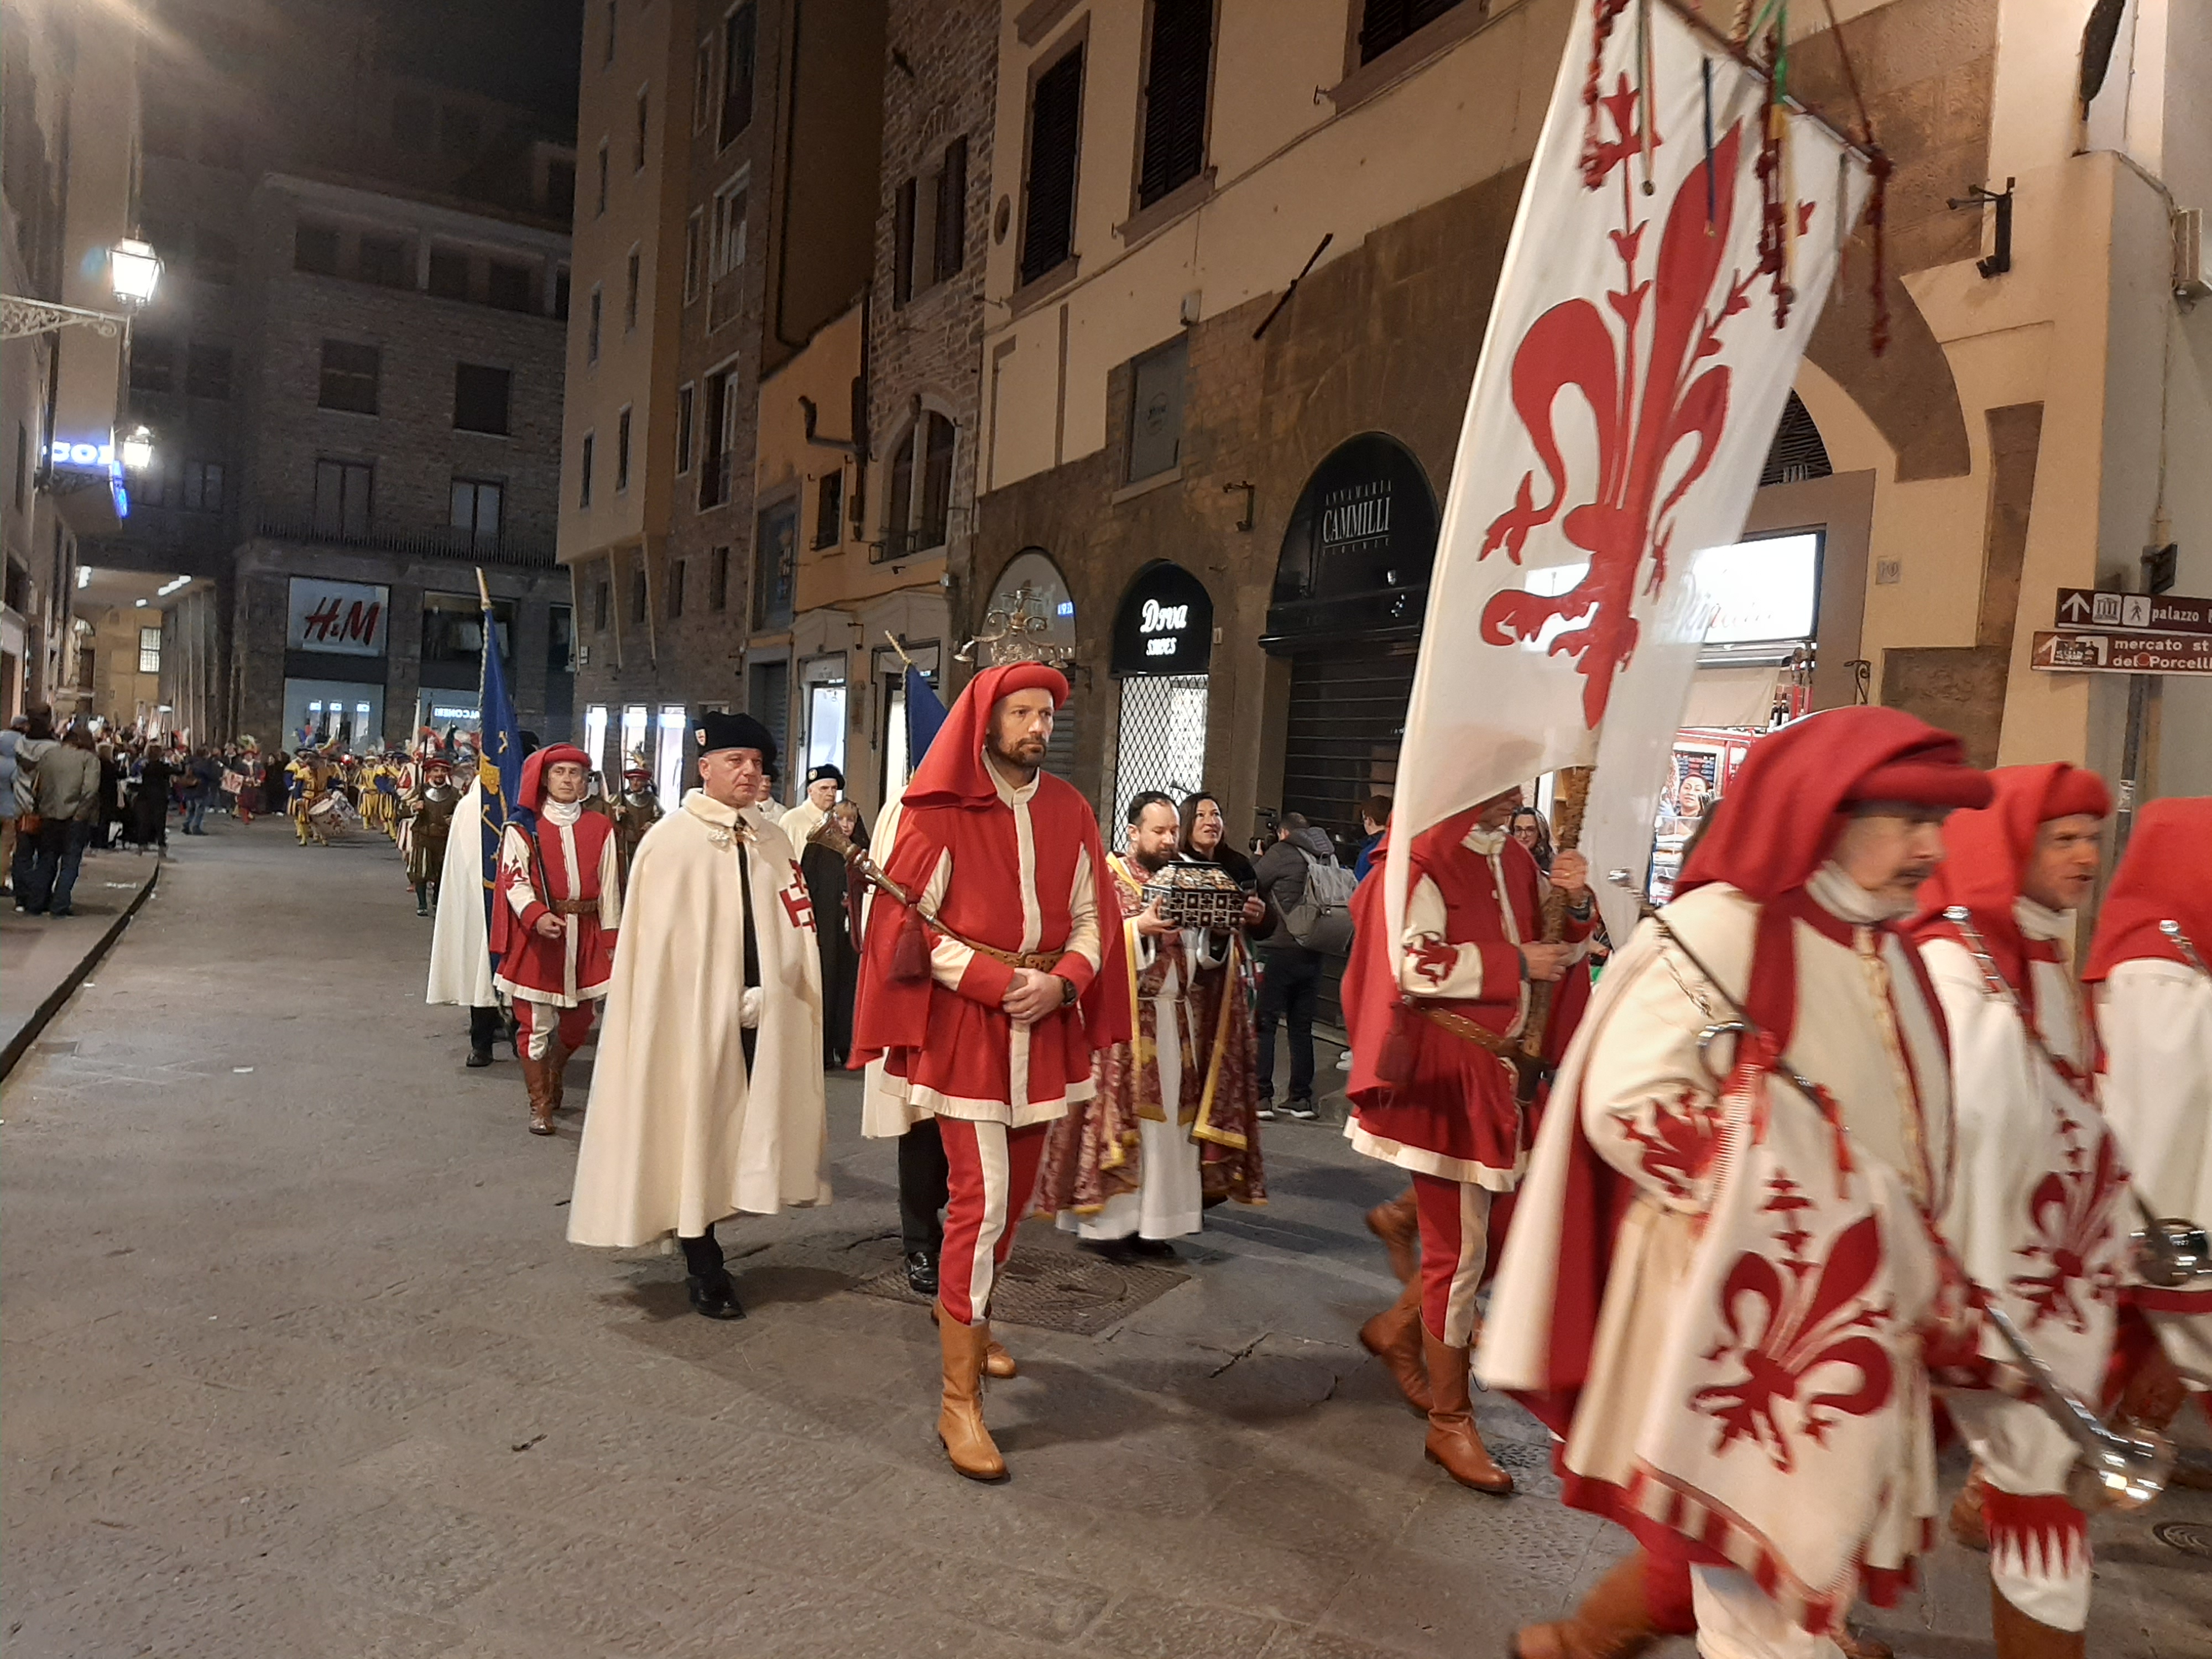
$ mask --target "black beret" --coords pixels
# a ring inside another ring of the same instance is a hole
[[[759,753],[764,770],[774,770],[778,750],[775,738],[765,726],[750,714],[704,711],[696,715],[693,736],[702,756],[730,749],[750,749]]]
[[[828,780],[834,781],[842,788],[845,783],[844,775],[835,764],[823,763],[816,766],[808,772],[805,782],[810,788],[814,782]]]

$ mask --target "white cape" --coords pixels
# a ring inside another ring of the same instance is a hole
[[[726,1216],[828,1201],[823,1168],[826,1132],[819,955],[792,844],[765,815],[747,814],[749,843],[730,834],[739,815],[696,790],[645,833],[632,864],[579,1158],[567,1237],[574,1243],[603,1247],[637,1247],[672,1232],[693,1237]],[[755,1060],[749,1076],[742,1049],[744,899],[737,884],[741,858],[758,927],[762,984]]]
[[[479,785],[472,781],[457,804],[451,821],[439,889],[426,999],[427,1003],[481,1007],[496,1006],[498,1000],[492,981],[483,894],[482,840],[482,801]]]

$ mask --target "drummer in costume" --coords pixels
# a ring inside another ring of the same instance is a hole
[[[1486,1384],[1513,1390],[1555,1433],[1566,1503],[1629,1528],[1645,1549],[1614,1568],[1567,1622],[1522,1630],[1515,1644],[1523,1659],[1637,1653],[1663,1631],[1697,1630],[1704,1652],[1747,1657],[1826,1655],[1856,1595],[1892,1600],[1929,1544],[1937,1497],[1929,1367],[1972,1358],[1976,1332],[1933,1229],[1953,1188],[1953,1109],[1942,1012],[1918,954],[1898,931],[1942,854],[1942,819],[1991,798],[1955,739],[1896,709],[1852,707],[1811,715],[1756,743],[1680,876],[1675,900],[1616,952],[1560,1069],[1520,1194],[1478,1360]]]
[[[2103,902],[2087,971],[2101,1054],[2103,1109],[2135,1177],[2136,1189],[2154,1214],[2203,1224],[2212,1220],[2212,798],[2154,800],[2139,809],[2129,843]],[[2178,1285],[2136,1285],[2129,1291],[2121,1328],[2129,1373],[2119,1406],[2123,1415],[2149,1428],[2164,1428],[2193,1390],[2202,1403],[2212,1389],[2212,1285],[2197,1280]],[[2175,1484],[2203,1485],[2202,1479],[2184,1469]]]
[[[1922,888],[1914,933],[1948,1024],[1953,1072],[1958,1172],[1940,1226],[1969,1275],[1990,1291],[2062,1380],[2081,1397],[2095,1400],[2106,1378],[2130,1252],[2126,1168],[2094,1097],[2090,1036],[2068,956],[2076,907],[2088,896],[2098,872],[2109,793],[2094,773],[2058,763],[2000,769],[1989,775],[1996,795],[1990,809],[1955,814],[1945,829],[1946,860]],[[1974,1472],[1950,1516],[1954,1536],[1989,1552],[1999,1659],[2030,1659],[2082,1651],[2092,1579],[2087,1518],[2066,1497],[2077,1445],[2045,1409],[1994,1330],[1984,1336],[1984,1356],[2010,1389],[1954,1389],[1946,1395],[1949,1413],[1977,1457]]]
[[[1419,1224],[1420,1267],[1395,1305],[1362,1328],[1362,1342],[1386,1363],[1410,1403],[1430,1415],[1425,1455],[1462,1486],[1498,1495],[1511,1492],[1512,1479],[1492,1461],[1474,1424],[1468,1386],[1470,1353],[1479,1329],[1475,1293],[1485,1278],[1492,1195],[1514,1190],[1526,1157],[1519,1057],[1533,981],[1556,981],[1583,952],[1594,914],[1581,855],[1561,853],[1553,872],[1572,908],[1565,942],[1542,942],[1540,920],[1547,881],[1508,826],[1523,799],[1517,786],[1419,835],[1411,848],[1405,932],[1395,945],[1387,938],[1382,882],[1364,882],[1353,896],[1354,943],[1345,975],[1344,1005],[1354,1060],[1347,1135],[1359,1152],[1411,1174]]]
[[[702,784],[647,833],[633,865],[569,1213],[569,1241],[596,1247],[635,1247],[673,1233],[684,1255],[691,1306],[704,1316],[726,1320],[744,1316],[714,1228],[726,1218],[829,1201],[823,1167],[827,1106],[820,1052],[821,1000],[813,919],[791,842],[754,811],[758,778],[775,752],[773,736],[750,715],[705,712],[694,725]]]
[[[599,1002],[607,995],[623,907],[622,872],[614,828],[604,817],[581,811],[590,763],[583,750],[556,744],[532,752],[524,763],[517,806],[501,836],[490,943],[499,964],[494,984],[513,1001],[517,1023],[517,1047],[527,1089],[532,1134],[552,1135],[568,1060],[589,1036]]]
[[[1106,860],[1091,807],[1071,786],[1041,771],[1055,711],[1067,696],[1066,680],[1050,666],[1022,663],[985,669],[960,694],[905,793],[885,872],[913,903],[878,892],[869,919],[855,1022],[855,1065],[882,1056],[881,1091],[910,1119],[935,1116],[947,1157],[950,1186],[937,1306],[943,1376],[939,1434],[957,1471],[975,1480],[1002,1479],[1006,1469],[982,1421],[979,1391],[990,1338],[988,1312],[996,1276],[1033,1189],[1048,1125],[1092,1093],[1092,1055],[1129,1035],[1121,930],[1100,925]]]

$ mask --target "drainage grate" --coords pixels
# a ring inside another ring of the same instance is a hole
[[[1017,1248],[999,1273],[991,1315],[994,1321],[1093,1336],[1186,1280],[1190,1275],[1177,1269],[1139,1264],[1120,1265],[1085,1255]],[[927,1300],[914,1294],[907,1285],[902,1265],[895,1265],[853,1285],[858,1293],[923,1306]]]
[[[2212,1558],[2212,1527],[2203,1523],[2182,1521],[2168,1521],[2154,1524],[2151,1529],[2153,1536],[2164,1545],[2180,1553],[2201,1558]]]

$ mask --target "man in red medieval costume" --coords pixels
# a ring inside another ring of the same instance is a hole
[[[616,827],[603,815],[583,811],[591,763],[582,750],[556,744],[534,751],[525,762],[517,807],[501,837],[497,876],[498,901],[493,908],[491,948],[499,963],[494,983],[513,1000],[517,1023],[517,1045],[528,1093],[532,1134],[552,1135],[567,1061],[589,1036],[599,1005],[608,993],[622,905],[620,857]]]
[[[1041,771],[1055,711],[1068,695],[1066,679],[1048,665],[1019,663],[984,670],[962,691],[907,791],[884,874],[912,903],[878,893],[870,913],[855,1015],[854,1066],[882,1057],[881,1090],[912,1119],[933,1116],[944,1146],[950,1186],[936,1309],[944,1374],[939,1434],[957,1471],[974,1480],[1000,1480],[1006,1468],[982,1421],[979,1390],[991,1337],[988,1319],[995,1275],[1033,1191],[1048,1126],[1091,1093],[1092,1055],[1129,1035],[1121,928],[1100,925],[1106,859],[1091,808],[1071,786]]]
[[[1264,1201],[1252,1067],[1250,1017],[1234,1000],[1243,984],[1231,976],[1241,951],[1236,931],[1180,927],[1146,889],[1176,860],[1182,823],[1175,802],[1164,793],[1147,791],[1131,799],[1126,813],[1127,854],[1108,855],[1109,890],[1116,902],[1107,921],[1121,925],[1128,972],[1131,1037],[1098,1054],[1092,1096],[1050,1127],[1038,1201],[1086,1244],[1110,1255],[1175,1258],[1170,1239],[1200,1231],[1206,1203],[1232,1196],[1246,1203]],[[1247,899],[1246,914],[1264,914],[1257,899]],[[1202,977],[1213,994],[1200,995]]]
[[[1940,1227],[1969,1275],[2004,1309],[2061,1379],[2083,1399],[2097,1399],[2109,1362],[2128,1255],[2127,1177],[2118,1147],[2094,1099],[2089,1037],[2068,958],[2075,910],[2095,883],[2109,794],[2094,773],[2057,763],[2001,769],[1989,775],[1996,793],[1990,809],[1956,814],[1946,827],[1947,860],[1922,889],[1915,933],[1948,1025],[1953,1066],[1957,1174]],[[2082,1652],[2091,1587],[2087,1518],[2065,1496],[2077,1446],[2045,1409],[1994,1330],[1983,1339],[1983,1355],[2014,1388],[1951,1389],[1946,1404],[1976,1456],[1974,1472],[1950,1516],[1954,1537],[1990,1552],[1993,1615],[1999,1659],[2045,1659]]]
[[[1523,1659],[1633,1654],[1666,1632],[1695,1630],[1707,1655],[1832,1657],[1855,1595],[1888,1600],[1926,1546],[1937,1498],[1928,1365],[1972,1354],[1962,1293],[1932,1229],[1952,1190],[1953,1113],[1942,1012],[1918,955],[1897,930],[1942,855],[1942,820],[1952,809],[1986,805],[1990,787],[1953,738],[1896,710],[1857,707],[1814,714],[1756,744],[1680,878],[1675,900],[1613,957],[1560,1071],[1506,1244],[1478,1366],[1486,1384],[1513,1389],[1559,1437],[1565,1502],[1628,1527],[1644,1547],[1602,1580],[1571,1620],[1519,1632]]]
[[[1363,1328],[1362,1340],[1387,1364],[1410,1402],[1430,1414],[1425,1455],[1463,1486],[1497,1495],[1511,1492],[1512,1479],[1493,1462],[1474,1425],[1468,1391],[1469,1354],[1479,1328],[1475,1294],[1485,1276],[1492,1199],[1517,1184],[1524,1156],[1520,1064],[1532,981],[1555,981],[1583,950],[1594,921],[1585,860],[1575,852],[1559,854],[1553,873],[1571,908],[1566,942],[1543,943],[1540,924],[1546,880],[1508,827],[1523,797],[1517,786],[1422,833],[1413,842],[1404,935],[1386,939],[1382,882],[1363,883],[1354,899],[1355,942],[1344,978],[1344,1006],[1354,1060],[1347,1135],[1359,1152],[1411,1173],[1419,1220],[1421,1265],[1395,1305]]]

